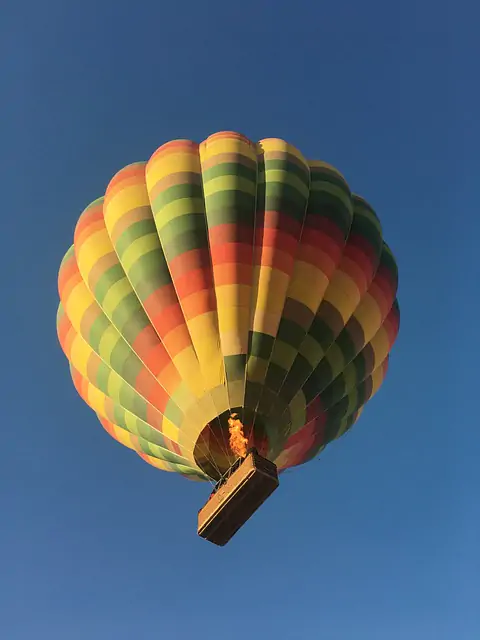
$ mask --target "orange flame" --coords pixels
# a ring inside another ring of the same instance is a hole
[[[228,420],[230,437],[229,443],[232,451],[239,457],[245,458],[247,454],[247,450],[248,438],[245,437],[244,432],[244,428],[242,422],[238,419],[238,415],[234,413]]]

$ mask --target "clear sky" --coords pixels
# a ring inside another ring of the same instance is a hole
[[[0,31],[2,225],[0,330],[3,336],[1,383],[3,433],[0,454],[0,636],[6,640],[148,640],[152,638],[256,638],[348,640],[475,640],[480,638],[480,587],[479,428],[477,411],[478,259],[479,89],[478,3],[465,1],[345,2],[258,0],[194,2],[23,1],[2,3]],[[126,163],[147,159],[160,144],[177,136],[201,139],[220,129],[237,129],[253,139],[282,136],[308,156],[332,162],[376,209],[400,267],[401,326],[386,382],[349,435],[330,446],[320,460],[282,477],[281,488],[227,547],[221,550],[196,537],[196,514],[209,488],[154,469],[109,438],[74,391],[56,336],[57,270],[82,208],[102,193],[111,176]]]

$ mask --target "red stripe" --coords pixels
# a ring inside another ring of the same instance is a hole
[[[326,277],[330,279],[338,265],[338,260],[333,260],[330,255],[315,247],[309,246],[303,246],[299,252],[296,259],[297,262],[301,261],[309,264],[325,274]]]
[[[160,386],[155,378],[144,368],[142,368],[135,381],[135,388],[140,395],[141,395],[149,402],[161,412],[164,413],[165,408],[169,400],[169,397],[165,390]]]
[[[292,217],[286,214],[276,211],[257,211],[256,222],[257,233],[265,229],[280,229],[285,232],[290,234],[298,239],[302,228],[302,224]]]
[[[252,247],[254,239],[254,227],[235,223],[231,223],[229,224],[219,224],[209,228],[209,241],[212,248],[218,245],[229,243],[245,243],[245,245]]]
[[[155,377],[171,362],[171,360],[163,344],[160,342],[157,334],[152,326],[148,324],[140,333],[134,341],[132,346],[134,350],[138,355],[148,369],[152,372]]]
[[[258,266],[267,267],[280,270],[281,271],[288,275],[292,275],[294,264],[294,258],[291,253],[285,253],[284,251],[280,251],[278,248],[269,246],[265,247],[256,247],[254,258],[254,264]]]
[[[377,267],[380,260],[380,255],[377,249],[375,249],[369,241],[363,236],[355,233],[351,233],[348,238],[347,245],[346,243],[345,251],[347,251],[350,247],[354,247],[361,250]]]
[[[305,220],[304,227],[304,231],[307,229],[322,231],[332,237],[339,244],[344,245],[346,241],[345,232],[332,220],[324,216],[320,213],[308,213]]]
[[[205,284],[213,285],[211,274],[211,261],[208,247],[201,249],[195,249],[181,254],[170,261],[168,265],[175,287],[178,292],[177,280],[181,277],[189,274],[197,270],[201,270],[204,274]]]
[[[383,266],[380,266],[376,273],[374,280],[377,286],[383,290],[386,297],[390,298],[393,300],[396,294],[398,284],[396,280],[390,270]]]
[[[306,409],[306,422],[310,422],[311,420],[315,419],[324,414],[324,409],[320,395],[318,395],[310,402]]]
[[[162,427],[163,417],[156,408],[151,405],[147,405],[146,422],[153,428],[160,433],[162,431]]]
[[[350,259],[345,255],[340,266],[341,271],[350,277],[353,281],[357,287],[361,296],[368,290],[371,280],[359,264],[355,261]]]
[[[174,282],[178,297],[181,302],[186,298],[194,293],[213,290],[214,288],[213,278],[210,270],[207,272],[202,268],[186,273],[181,277],[175,279]]]
[[[368,292],[374,299],[378,305],[380,309],[382,318],[385,318],[389,311],[393,302],[393,296],[389,297],[385,294],[385,291],[380,288],[375,279],[369,288]]]
[[[180,305],[177,303],[169,307],[164,308],[155,315],[150,315],[147,307],[145,307],[153,325],[158,332],[161,338],[164,339],[169,332],[178,327],[185,324],[185,320]]]
[[[231,263],[248,264],[252,264],[253,250],[252,245],[236,243],[225,243],[223,244],[218,244],[211,247],[211,257],[213,266]]]

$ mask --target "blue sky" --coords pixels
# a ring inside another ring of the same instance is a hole
[[[216,637],[343,640],[474,640],[480,636],[478,542],[480,538],[477,391],[478,245],[478,142],[480,138],[478,74],[480,10],[471,2],[324,2],[245,0],[238,2],[183,3],[28,0],[3,7],[1,25],[3,94],[1,107],[3,207],[2,278],[2,445],[0,453],[0,636],[6,640],[89,640]],[[129,162],[146,159],[162,142],[179,136],[200,140],[221,129],[236,129],[253,138],[284,137],[308,155],[336,164],[354,189],[370,200],[381,217],[386,238],[397,256],[400,272],[401,329],[385,385],[348,436],[329,447],[321,459],[285,476],[280,489],[225,549],[215,548],[195,536],[196,514],[209,489],[151,468],[110,439],[74,392],[55,331],[57,269],[82,209],[102,192],[113,173]]]

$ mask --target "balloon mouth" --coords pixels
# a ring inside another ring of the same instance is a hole
[[[194,449],[194,459],[198,466],[213,480],[218,481],[231,467],[237,461],[239,456],[232,449],[230,445],[230,430],[229,419],[236,413],[244,426],[243,432],[247,441],[246,449],[256,448],[260,455],[266,456],[268,449],[268,441],[266,433],[264,417],[242,407],[237,407],[222,413],[204,427],[199,436]]]

